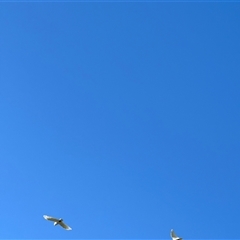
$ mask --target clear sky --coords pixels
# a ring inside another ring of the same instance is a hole
[[[240,206],[240,48],[240,3],[148,3],[82,3],[38,2],[0,3],[0,179],[1,239],[168,239],[171,227],[184,239],[231,239],[238,238]],[[66,231],[43,219],[42,214],[62,218],[72,227],[73,231]]]

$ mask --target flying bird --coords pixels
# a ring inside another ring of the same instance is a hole
[[[50,216],[44,215],[42,216],[47,220],[52,221],[54,222],[54,226],[58,225],[58,224],[62,227],[67,230],[71,230],[73,229],[64,223],[62,218],[58,219]]]
[[[183,238],[178,237],[175,233],[173,229],[171,229],[170,235],[172,239],[173,240],[183,240]]]

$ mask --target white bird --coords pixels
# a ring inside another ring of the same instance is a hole
[[[58,219],[50,216],[44,215],[42,216],[47,220],[53,221],[54,222],[54,226],[58,225],[58,224],[62,227],[67,230],[71,230],[73,229],[64,223],[62,218]]]
[[[171,229],[170,235],[172,239],[173,240],[183,240],[183,238],[178,237],[175,233],[173,229]]]

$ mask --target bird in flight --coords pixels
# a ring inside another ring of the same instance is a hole
[[[50,216],[44,215],[42,216],[47,220],[52,221],[54,222],[54,226],[58,225],[58,224],[62,227],[67,230],[71,230],[73,229],[64,223],[62,218],[58,219]]]
[[[183,240],[183,238],[178,237],[175,233],[173,229],[171,229],[170,235],[172,239],[173,240]]]

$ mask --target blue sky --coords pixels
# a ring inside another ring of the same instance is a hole
[[[240,7],[239,3],[99,3],[60,3],[52,2],[2,3],[0,5],[0,112],[0,150],[1,239],[169,239],[169,231],[173,227],[179,235],[186,239],[238,239],[239,220],[240,176],[240,131],[239,127],[240,117],[240,66]],[[74,230],[66,231],[43,219],[42,214],[63,218]]]

